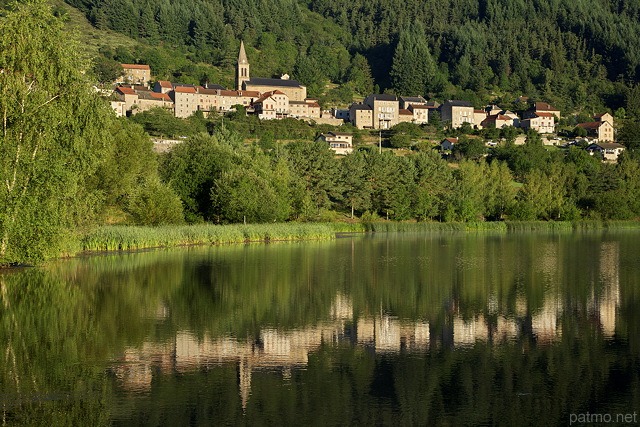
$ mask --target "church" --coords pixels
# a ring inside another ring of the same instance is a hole
[[[239,54],[237,63],[236,76],[236,91],[256,91],[264,94],[270,92],[279,91],[287,95],[289,101],[300,102],[306,101],[307,93],[306,86],[301,85],[298,81],[289,79],[289,76],[285,74],[280,79],[270,78],[250,78],[250,67],[245,50],[243,41],[241,41]]]

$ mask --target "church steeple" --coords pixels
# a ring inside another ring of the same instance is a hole
[[[243,41],[241,40],[240,50],[239,53],[237,65],[236,84],[236,90],[242,90],[242,82],[250,80],[249,73],[249,63],[246,54]]]

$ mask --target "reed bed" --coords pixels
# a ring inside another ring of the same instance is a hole
[[[257,241],[298,240],[315,240],[335,238],[337,232],[342,232],[346,227],[320,223],[275,223],[273,224],[226,225],[198,224],[200,225],[147,227],[139,226],[112,226],[102,227],[84,236],[82,243],[83,250],[95,251],[136,250],[157,247],[167,247],[197,244],[219,244]]]
[[[537,231],[583,230],[640,228],[640,221],[556,221],[544,222],[540,221],[520,222],[500,221],[502,222],[448,223],[428,222],[408,223],[397,222],[327,223],[291,223],[215,225],[207,224],[176,226],[147,227],[143,226],[105,226],[85,235],[81,242],[82,250],[94,251],[137,250],[148,248],[201,244],[219,244],[249,242],[261,242],[291,240],[319,240],[335,238],[337,233],[387,232],[480,231]]]
[[[414,232],[437,231],[544,231],[614,229],[621,229],[640,228],[640,221],[593,221],[516,221],[474,222],[467,223],[455,222],[444,223],[432,222],[397,223],[391,222],[376,222],[362,223],[365,232]]]

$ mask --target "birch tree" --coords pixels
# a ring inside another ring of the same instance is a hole
[[[80,61],[77,45],[63,29],[61,22],[51,14],[50,8],[44,0],[30,0],[19,4],[14,3],[0,20],[0,118],[1,122],[0,143],[0,264],[37,261],[63,250],[73,229],[89,220],[99,201],[93,174],[108,148],[105,130],[112,115],[108,110],[108,106],[90,91],[82,73],[88,67]]]

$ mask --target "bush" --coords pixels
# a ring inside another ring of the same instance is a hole
[[[158,181],[153,181],[144,184],[135,190],[130,197],[126,211],[131,215],[136,225],[153,225],[180,224],[184,222],[184,217],[182,204],[179,198],[171,188]]]

